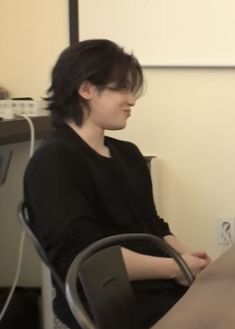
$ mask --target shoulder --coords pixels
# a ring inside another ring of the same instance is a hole
[[[61,172],[72,172],[77,170],[75,169],[82,164],[82,158],[80,159],[76,154],[69,146],[69,144],[54,139],[50,139],[42,144],[34,153],[27,166],[25,172],[25,176],[32,175],[40,175],[40,173],[44,175],[49,175],[56,171]]]
[[[34,153],[31,159],[30,163],[35,163],[39,162],[41,163],[44,161],[50,161],[55,162],[59,160],[66,159],[67,157],[71,157],[72,153],[70,149],[66,145],[66,144],[56,140],[51,139],[46,142],[43,142],[39,147]]]

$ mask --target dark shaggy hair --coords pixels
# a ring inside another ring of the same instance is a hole
[[[51,85],[47,91],[48,110],[51,111],[52,124],[55,126],[62,124],[66,119],[73,119],[77,125],[81,126],[83,121],[84,111],[86,104],[85,100],[79,95],[78,90],[84,81],[88,81],[97,87],[101,91],[111,85],[113,90],[127,90],[132,92],[136,95],[141,94],[143,86],[143,76],[140,64],[136,58],[131,54],[125,53],[123,49],[113,42],[105,39],[98,39],[96,40],[89,40],[83,41],[65,49],[59,57],[52,71],[51,80]]]

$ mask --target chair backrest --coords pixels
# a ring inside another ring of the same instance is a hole
[[[106,329],[142,329],[137,318],[137,311],[134,298],[132,293],[131,288],[123,261],[120,246],[114,246],[101,250],[94,254],[82,263],[79,273],[79,277],[87,298],[89,306],[99,328]]]
[[[177,252],[161,239],[149,234],[123,234],[102,239],[94,243],[81,252],[73,261],[68,271],[66,279],[66,296],[72,312],[80,325],[84,329],[140,329],[140,321],[138,321],[138,314],[135,308],[135,304],[130,285],[121,253],[120,245],[128,241],[147,241],[155,247],[164,251],[177,262],[184,274],[187,281],[191,284],[194,278],[191,271],[178,252]],[[78,292],[77,287],[77,282],[78,276],[82,285],[90,309],[93,317],[94,321],[90,317],[85,309]]]
[[[61,291],[65,294],[65,285],[63,281],[49,260],[44,249],[35,234],[33,230],[33,229],[29,214],[29,211],[25,202],[23,201],[22,201],[19,206],[18,211],[18,216],[22,225],[28,236],[29,236],[33,243],[41,259],[49,269],[53,278],[56,282],[59,287],[60,287]]]

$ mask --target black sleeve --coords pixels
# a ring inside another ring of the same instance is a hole
[[[69,265],[75,256],[84,248],[91,243],[103,237],[101,230],[98,226],[93,212],[91,186],[86,170],[86,166],[75,159],[69,150],[60,145],[52,144],[43,148],[35,154],[26,171],[24,179],[25,198],[32,214],[33,223],[37,234],[52,261],[62,276],[65,276]]]
[[[149,219],[153,234],[163,238],[164,236],[168,235],[172,235],[172,231],[171,233],[168,223],[164,221],[164,219],[159,216],[156,208],[153,193],[153,189],[151,176],[149,168],[148,168],[146,160],[138,148],[134,145],[137,155],[138,156],[142,175],[139,175],[142,177],[143,181],[143,186],[145,186],[145,195],[143,196],[144,200],[142,201],[146,202],[146,206],[148,203],[148,207],[150,214]]]

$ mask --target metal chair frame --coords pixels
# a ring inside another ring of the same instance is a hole
[[[77,321],[83,329],[95,329],[100,328],[94,322],[89,315],[84,307],[83,303],[77,291],[77,278],[79,277],[82,284],[85,279],[80,276],[80,272],[82,268],[84,262],[91,257],[96,253],[104,249],[116,245],[120,245],[132,241],[146,241],[157,247],[163,251],[169,256],[173,258],[179,266],[183,273],[189,285],[194,281],[194,277],[190,269],[184,260],[178,252],[167,244],[164,240],[153,235],[147,234],[123,234],[105,238],[98,241],[89,246],[76,256],[69,269],[66,278],[66,296],[71,310],[73,314]],[[118,294],[118,290],[116,293]]]
[[[18,210],[18,216],[23,227],[27,234],[33,242],[34,245],[40,257],[49,269],[53,278],[56,282],[63,293],[64,295],[65,293],[65,285],[62,279],[57,272],[54,267],[49,260],[46,254],[44,249],[35,234],[32,227],[32,222],[31,224],[28,209],[26,204],[24,201],[20,203]]]

